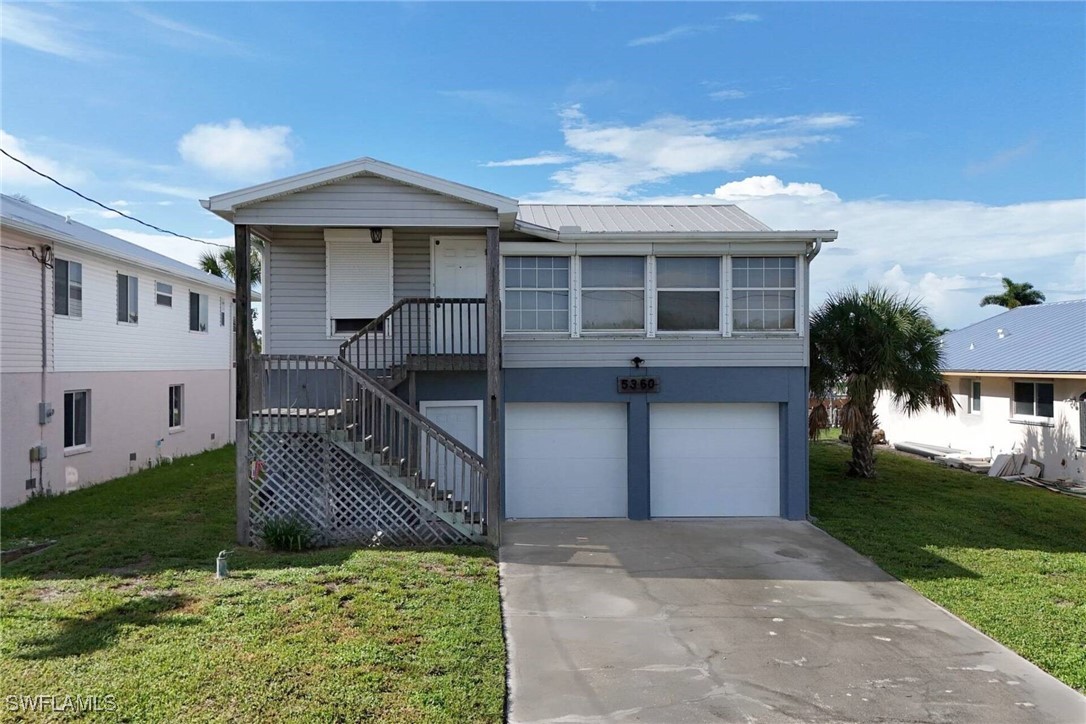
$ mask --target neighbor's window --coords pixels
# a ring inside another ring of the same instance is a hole
[[[1049,382],[1014,382],[1013,389],[1013,416],[1020,417],[1054,418],[1054,384]]]
[[[796,329],[796,261],[794,257],[733,257],[732,264],[733,330],[738,331],[791,331]]]
[[[64,392],[64,449],[70,449],[84,447],[88,444],[89,412],[89,390]]]
[[[636,331],[645,329],[645,270],[646,258],[641,256],[594,256],[581,258],[581,328],[586,331]]]
[[[208,298],[206,294],[201,294],[194,292],[189,292],[189,331],[208,332]]]
[[[169,386],[168,415],[169,428],[174,429],[180,428],[183,424],[184,396],[184,385],[179,384]]]
[[[567,332],[569,328],[570,259],[566,257],[505,257],[505,329],[512,332],[536,331],[551,332]]]
[[[134,324],[138,323],[138,277],[118,273],[117,278],[117,321]]]
[[[82,267],[81,263],[58,259],[54,259],[54,314],[74,318],[80,318],[82,309]]]
[[[156,296],[156,305],[172,307],[172,298],[173,293],[171,284],[160,282],[156,282],[155,286]]]
[[[657,257],[656,262],[657,313],[657,329],[661,331],[720,331],[720,283],[721,261],[719,257]]]
[[[226,316],[225,305],[225,301],[223,297],[219,297],[219,315],[220,327],[225,327]]]
[[[965,409],[968,414],[980,414],[981,410],[981,381],[976,379],[971,380],[966,380],[964,385],[965,389],[966,402]]]

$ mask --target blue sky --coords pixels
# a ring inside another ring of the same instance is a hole
[[[960,326],[998,311],[976,306],[980,295],[998,290],[1000,275],[1033,282],[1054,300],[1086,296],[1086,8],[1082,3],[1038,4],[740,3],[624,4],[602,2],[534,4],[256,4],[3,4],[3,147],[92,195],[178,232],[223,241],[230,228],[198,207],[195,198],[365,155],[526,200],[734,202],[777,228],[838,228],[842,237],[814,265],[813,302],[844,284],[878,282],[925,299],[940,325]],[[3,190],[183,259],[194,259],[199,246],[158,237],[4,164]]]

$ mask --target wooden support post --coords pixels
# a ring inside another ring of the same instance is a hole
[[[235,381],[236,395],[235,404],[236,452],[236,533],[238,545],[250,544],[249,515],[249,463],[248,459],[250,406],[250,345],[252,318],[251,313],[250,279],[250,246],[249,229],[247,225],[235,225],[235,323]]]
[[[490,545],[500,546],[502,458],[503,443],[501,424],[501,416],[503,397],[503,386],[501,364],[501,343],[500,272],[499,228],[486,229],[486,350],[487,384],[486,418],[487,428],[486,448],[487,486],[487,538]]]

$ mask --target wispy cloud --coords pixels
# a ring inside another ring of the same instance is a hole
[[[722,89],[708,93],[710,98],[716,100],[735,100],[742,99],[747,97],[747,93],[743,91],[735,89]]]
[[[5,42],[14,44],[40,52],[73,60],[86,61],[103,56],[102,52],[84,41],[74,31],[70,21],[43,11],[39,8],[31,9],[25,5],[5,2],[0,7],[0,38]]]
[[[86,182],[91,176],[85,171],[50,155],[32,150],[26,141],[0,129],[0,145],[4,150],[40,171],[68,184],[80,184]],[[22,165],[5,156],[0,156],[0,185],[5,193],[20,192],[23,188],[50,186],[52,182],[32,172]]]
[[[749,164],[781,161],[795,157],[802,149],[832,139],[831,132],[853,125],[859,120],[850,114],[833,113],[715,120],[697,120],[674,115],[657,117],[636,125],[594,122],[588,118],[578,104],[561,109],[559,115],[567,151],[545,155],[570,157],[571,165],[555,172],[552,177],[566,192],[621,197],[635,193],[644,184],[660,183],[677,176],[714,171],[737,172]]]
[[[541,153],[535,156],[497,161],[490,161],[483,164],[483,167],[518,167],[548,165],[561,164],[573,161],[576,158],[567,154],[555,153]]]
[[[665,43],[679,38],[683,37],[715,30],[715,26],[709,25],[681,25],[660,33],[631,39],[627,44],[630,47],[635,47]]]
[[[726,16],[726,19],[735,22],[747,23],[752,22],[757,22],[761,20],[761,16],[757,14],[749,12],[745,12],[741,13],[737,13]]]
[[[168,37],[175,39],[180,36],[203,43],[209,43],[222,49],[234,52],[245,52],[245,46],[241,43],[234,41],[198,27],[178,21],[161,14],[155,13],[141,6],[135,5],[128,8],[132,14],[156,27],[160,28],[169,32]]]
[[[988,158],[968,164],[964,170],[965,175],[970,176],[981,175],[999,170],[1020,159],[1028,157],[1037,149],[1039,142],[1035,137],[1015,147],[1000,151]]]

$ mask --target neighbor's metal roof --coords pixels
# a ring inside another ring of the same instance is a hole
[[[1086,299],[1018,307],[967,327],[943,335],[944,371],[1086,373]]]
[[[771,231],[770,227],[733,205],[588,205],[520,204],[517,220],[553,230],[568,230],[562,227],[577,227],[581,233],[667,233],[760,232]]]
[[[16,224],[27,233],[43,233],[60,243],[68,241],[75,246],[94,250],[100,253],[166,272],[232,293],[235,287],[232,282],[209,274],[197,268],[42,208],[3,194],[0,198],[0,218],[6,223]]]

